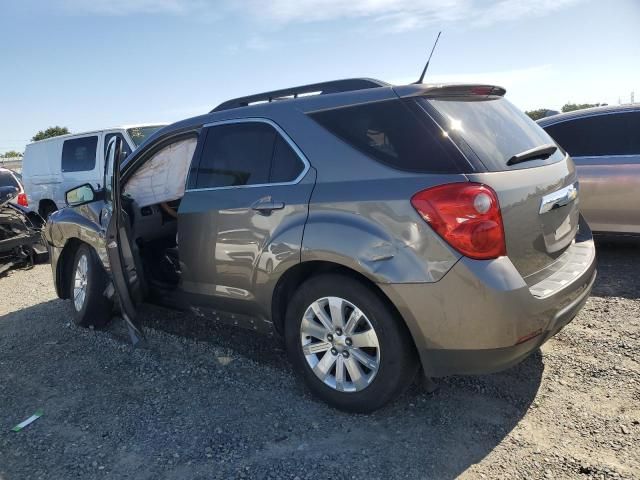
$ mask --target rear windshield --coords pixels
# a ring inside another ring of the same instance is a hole
[[[560,149],[548,158],[531,160],[510,166],[506,163],[515,155],[539,146],[547,144],[556,145],[550,136],[532,120],[503,97],[475,99],[457,99],[419,99],[419,104],[435,117],[445,131],[458,143],[465,142],[473,151],[483,165],[490,171],[501,171],[522,168],[530,168],[558,162],[565,156]]]
[[[130,128],[127,131],[131,139],[134,143],[136,148],[140,145],[150,136],[158,130],[164,126],[162,125],[155,126],[150,126]]]
[[[442,131],[412,100],[404,101],[399,99],[356,105],[311,113],[310,116],[328,130],[351,146],[364,153],[373,159],[399,170],[426,173],[457,173],[465,169],[469,170],[469,166],[450,139],[442,135]]]
[[[14,187],[19,189],[20,188],[16,180],[12,174],[10,172],[6,171],[0,171],[0,187]]]

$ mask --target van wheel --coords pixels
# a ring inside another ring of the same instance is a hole
[[[70,281],[70,289],[71,299],[74,310],[74,321],[77,325],[85,327],[103,327],[110,321],[112,309],[112,302],[104,294],[108,281],[107,276],[102,266],[100,265],[94,250],[84,243],[78,249],[75,256]]]
[[[287,310],[285,332],[288,353],[295,367],[313,393],[334,407],[347,411],[366,413],[376,410],[399,395],[410,383],[415,376],[418,364],[413,343],[401,319],[378,295],[365,285],[344,275],[329,274],[311,278],[296,291]]]

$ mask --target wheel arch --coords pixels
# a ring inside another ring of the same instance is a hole
[[[56,288],[58,292],[58,296],[63,299],[67,299],[71,297],[71,274],[73,270],[73,264],[77,251],[82,245],[86,245],[97,255],[94,247],[88,243],[76,237],[71,237],[65,244],[58,258],[56,268]]]
[[[305,262],[299,263],[287,270],[279,279],[273,292],[271,308],[271,318],[275,329],[278,334],[283,335],[287,307],[298,286],[315,276],[326,274],[338,274],[355,280],[367,286],[387,305],[401,323],[411,339],[414,349],[416,345],[412,334],[400,312],[389,298],[376,283],[365,275],[345,265],[329,261],[312,260]]]

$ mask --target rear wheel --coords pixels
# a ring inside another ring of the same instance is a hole
[[[75,314],[74,321],[77,325],[85,327],[101,327],[107,324],[111,317],[112,303],[104,294],[108,280],[105,272],[98,260],[94,250],[84,243],[76,252],[73,268],[71,271],[70,288],[71,299]]]
[[[334,407],[349,411],[366,413],[381,407],[401,393],[416,375],[417,365],[414,346],[401,318],[370,288],[354,279],[340,275],[322,275],[311,279],[304,283],[293,296],[287,314],[285,332],[288,352],[295,366],[313,393]]]

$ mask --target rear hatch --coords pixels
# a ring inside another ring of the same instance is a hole
[[[572,243],[577,232],[579,218],[576,171],[572,161],[535,122],[502,97],[504,90],[495,87],[471,86],[452,89],[450,94],[442,87],[436,94],[417,97],[417,102],[442,129],[445,136],[451,138],[476,168],[476,172],[466,174],[470,181],[482,183],[494,189],[498,196],[504,224],[507,254],[516,268],[530,285],[544,278],[546,271]]]

